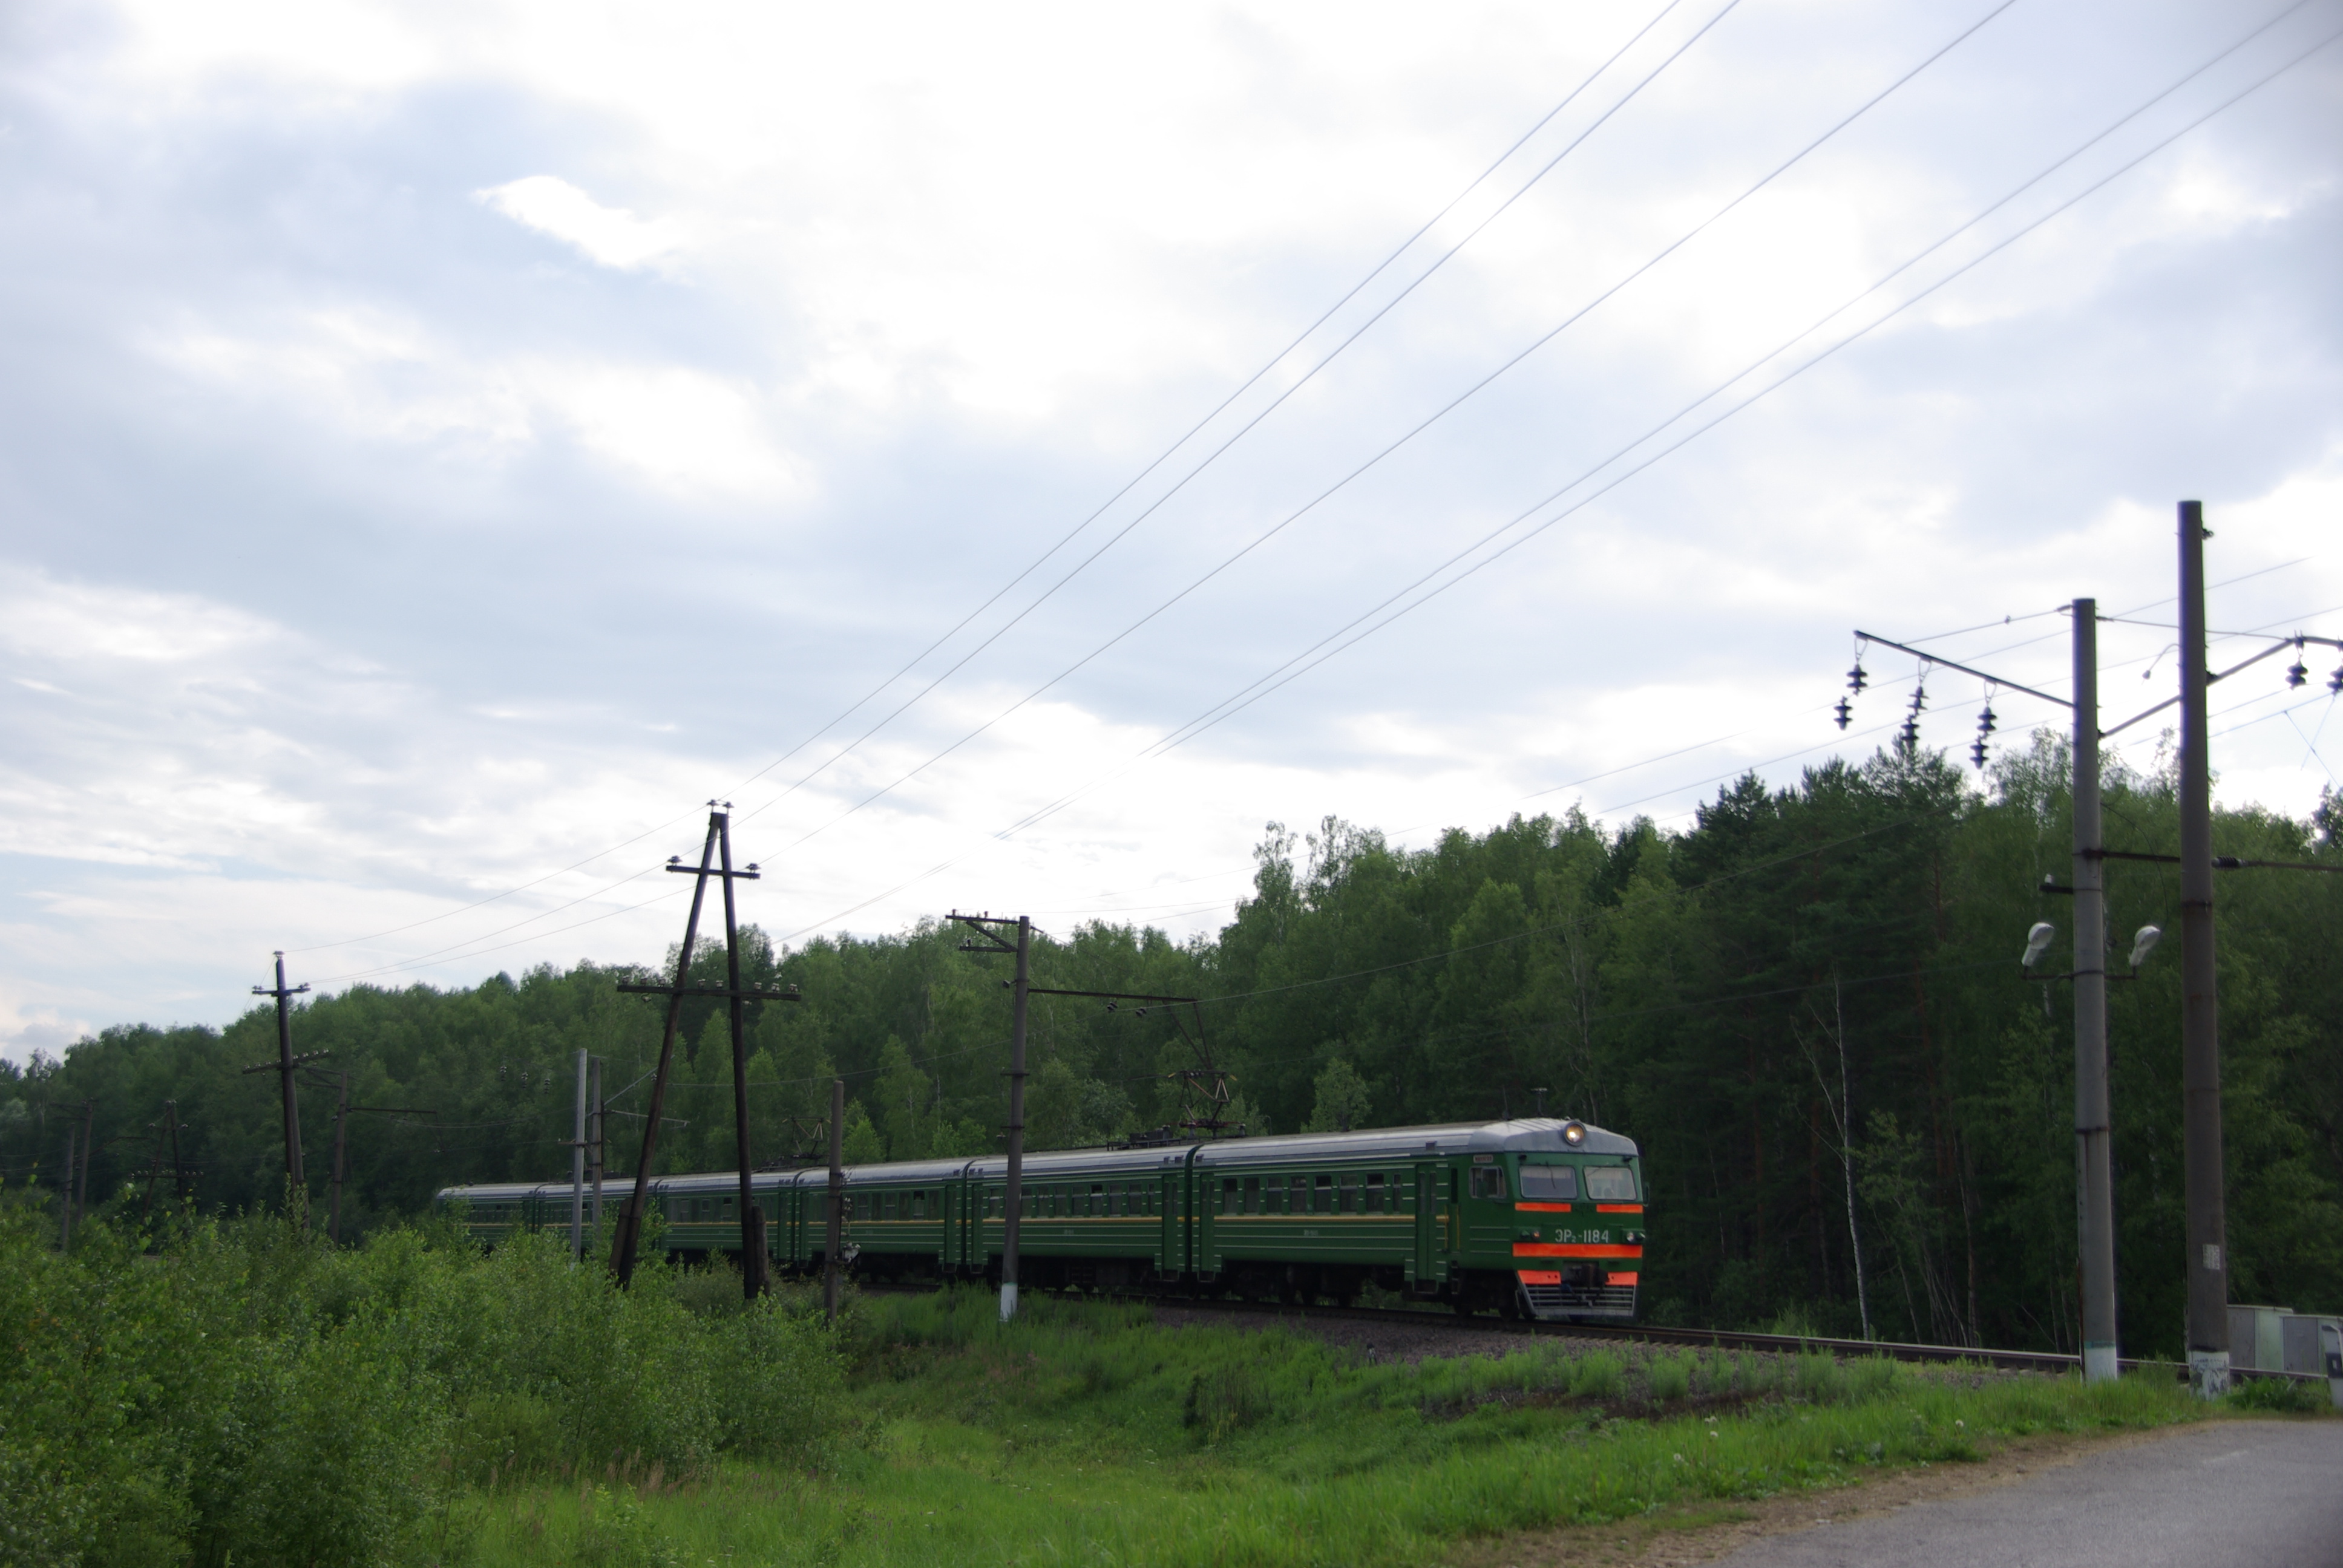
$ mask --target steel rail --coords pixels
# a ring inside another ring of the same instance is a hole
[[[1061,1300],[1140,1304],[1188,1311],[1308,1320],[1380,1322],[1394,1326],[1452,1328],[1499,1335],[1599,1339],[1628,1342],[1740,1350],[1779,1354],[1825,1352],[1836,1357],[1880,1356],[1916,1363],[1968,1363],[1999,1370],[2058,1375],[2080,1371],[2080,1357],[2066,1353],[1654,1325],[1572,1322],[1462,1314],[1443,1307],[1376,1308],[1312,1305],[1139,1292],[1054,1290],[1028,1292]],[[2161,1360],[2124,1358],[2117,1364],[2125,1372],[2166,1372],[2185,1382],[2187,1366]],[[870,1293],[932,1293],[941,1285],[861,1283],[858,1288]],[[2233,1367],[2234,1377],[2304,1381],[2318,1375]]]

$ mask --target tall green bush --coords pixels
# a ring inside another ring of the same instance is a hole
[[[78,1565],[388,1563],[447,1560],[462,1544],[451,1502],[463,1483],[520,1473],[598,1475],[617,1464],[688,1476],[727,1452],[821,1463],[844,1429],[843,1368],[830,1331],[813,1315],[774,1302],[709,1317],[677,1302],[673,1271],[653,1262],[623,1292],[598,1267],[575,1265],[553,1238],[527,1238],[486,1257],[448,1225],[378,1232],[357,1251],[335,1250],[287,1221],[201,1223],[150,1239],[91,1223],[61,1255],[34,1208],[0,1203],[0,1310],[10,1352],[0,1359],[0,1561],[49,1568]]]

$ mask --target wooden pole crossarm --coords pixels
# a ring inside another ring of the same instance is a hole
[[[709,879],[760,879],[760,873],[754,862],[740,869],[706,869],[682,862],[679,858],[671,858],[665,869],[672,873],[690,875]]]
[[[782,989],[737,988],[712,986],[681,986],[660,983],[622,982],[615,988],[622,992],[679,996],[709,996],[756,1000],[801,1001],[804,998],[796,985]]]
[[[1029,994],[1082,997],[1113,1000],[1125,1000],[1161,1003],[1193,1004],[1201,1000],[1196,997],[1111,992],[1095,990],[1028,987]]]
[[[324,1050],[299,1054],[290,1058],[288,1061],[267,1061],[248,1066],[240,1070],[245,1075],[266,1071],[273,1072],[284,1070],[287,1066],[295,1066],[330,1056],[332,1051]]]

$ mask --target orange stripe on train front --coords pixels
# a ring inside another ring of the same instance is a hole
[[[1639,1214],[1644,1211],[1644,1206],[1639,1203],[1605,1204],[1595,1205],[1597,1212],[1605,1213],[1631,1213]]]
[[[1515,1242],[1513,1247],[1513,1255],[1516,1257],[1557,1257],[1595,1259],[1640,1259],[1644,1250],[1640,1245],[1620,1244],[1552,1243]]]

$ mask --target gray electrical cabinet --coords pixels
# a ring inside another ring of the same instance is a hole
[[[2296,1312],[2284,1307],[2233,1305],[2228,1309],[2232,1368],[2327,1378],[2337,1408],[2343,1409],[2343,1318]]]

